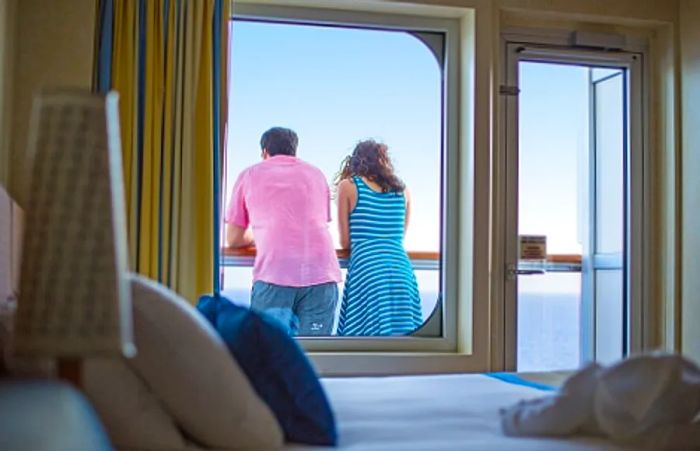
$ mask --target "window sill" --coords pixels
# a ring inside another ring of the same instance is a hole
[[[409,352],[405,353],[385,352],[370,353],[366,352],[312,352],[307,353],[321,377],[348,377],[432,374],[445,373],[471,373],[488,371],[488,368],[478,365],[479,360],[468,354],[450,353],[419,353]]]

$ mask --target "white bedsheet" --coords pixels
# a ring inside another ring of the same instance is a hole
[[[340,439],[338,448],[328,448],[301,446],[289,446],[285,449],[298,451],[328,449],[367,451],[402,451],[487,450],[503,451],[510,450],[555,451],[582,450],[621,450],[626,448],[615,446],[601,439],[584,437],[563,439],[515,438],[505,437],[500,430],[498,409],[525,398],[541,396],[547,393],[537,389],[508,383],[483,375],[457,375],[353,378],[331,378],[323,380],[337,419]]]

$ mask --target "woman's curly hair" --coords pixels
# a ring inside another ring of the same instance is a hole
[[[355,175],[363,177],[379,185],[383,192],[403,192],[405,189],[405,185],[394,173],[393,165],[389,157],[387,145],[373,140],[366,140],[358,143],[351,155],[346,157],[341,164],[341,168],[335,177],[335,184],[336,186],[343,180],[350,178]]]

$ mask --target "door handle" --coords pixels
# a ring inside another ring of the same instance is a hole
[[[516,279],[520,275],[543,275],[547,272],[543,269],[524,269],[518,268],[516,264],[511,263],[506,265],[506,276],[508,280],[512,280]]]

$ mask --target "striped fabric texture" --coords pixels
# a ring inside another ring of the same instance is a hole
[[[357,203],[349,217],[351,251],[337,331],[338,335],[384,336],[409,334],[422,325],[423,321],[419,291],[411,263],[403,246],[406,207],[404,194],[395,192],[381,193],[373,191],[360,177],[354,176],[353,180],[357,190]]]
[[[99,7],[95,87],[102,92],[113,90],[119,93],[124,175],[131,269],[168,286],[193,303],[203,293],[218,292],[218,277],[215,268],[218,264],[219,235],[218,226],[221,169],[226,103],[229,0],[101,0]]]

